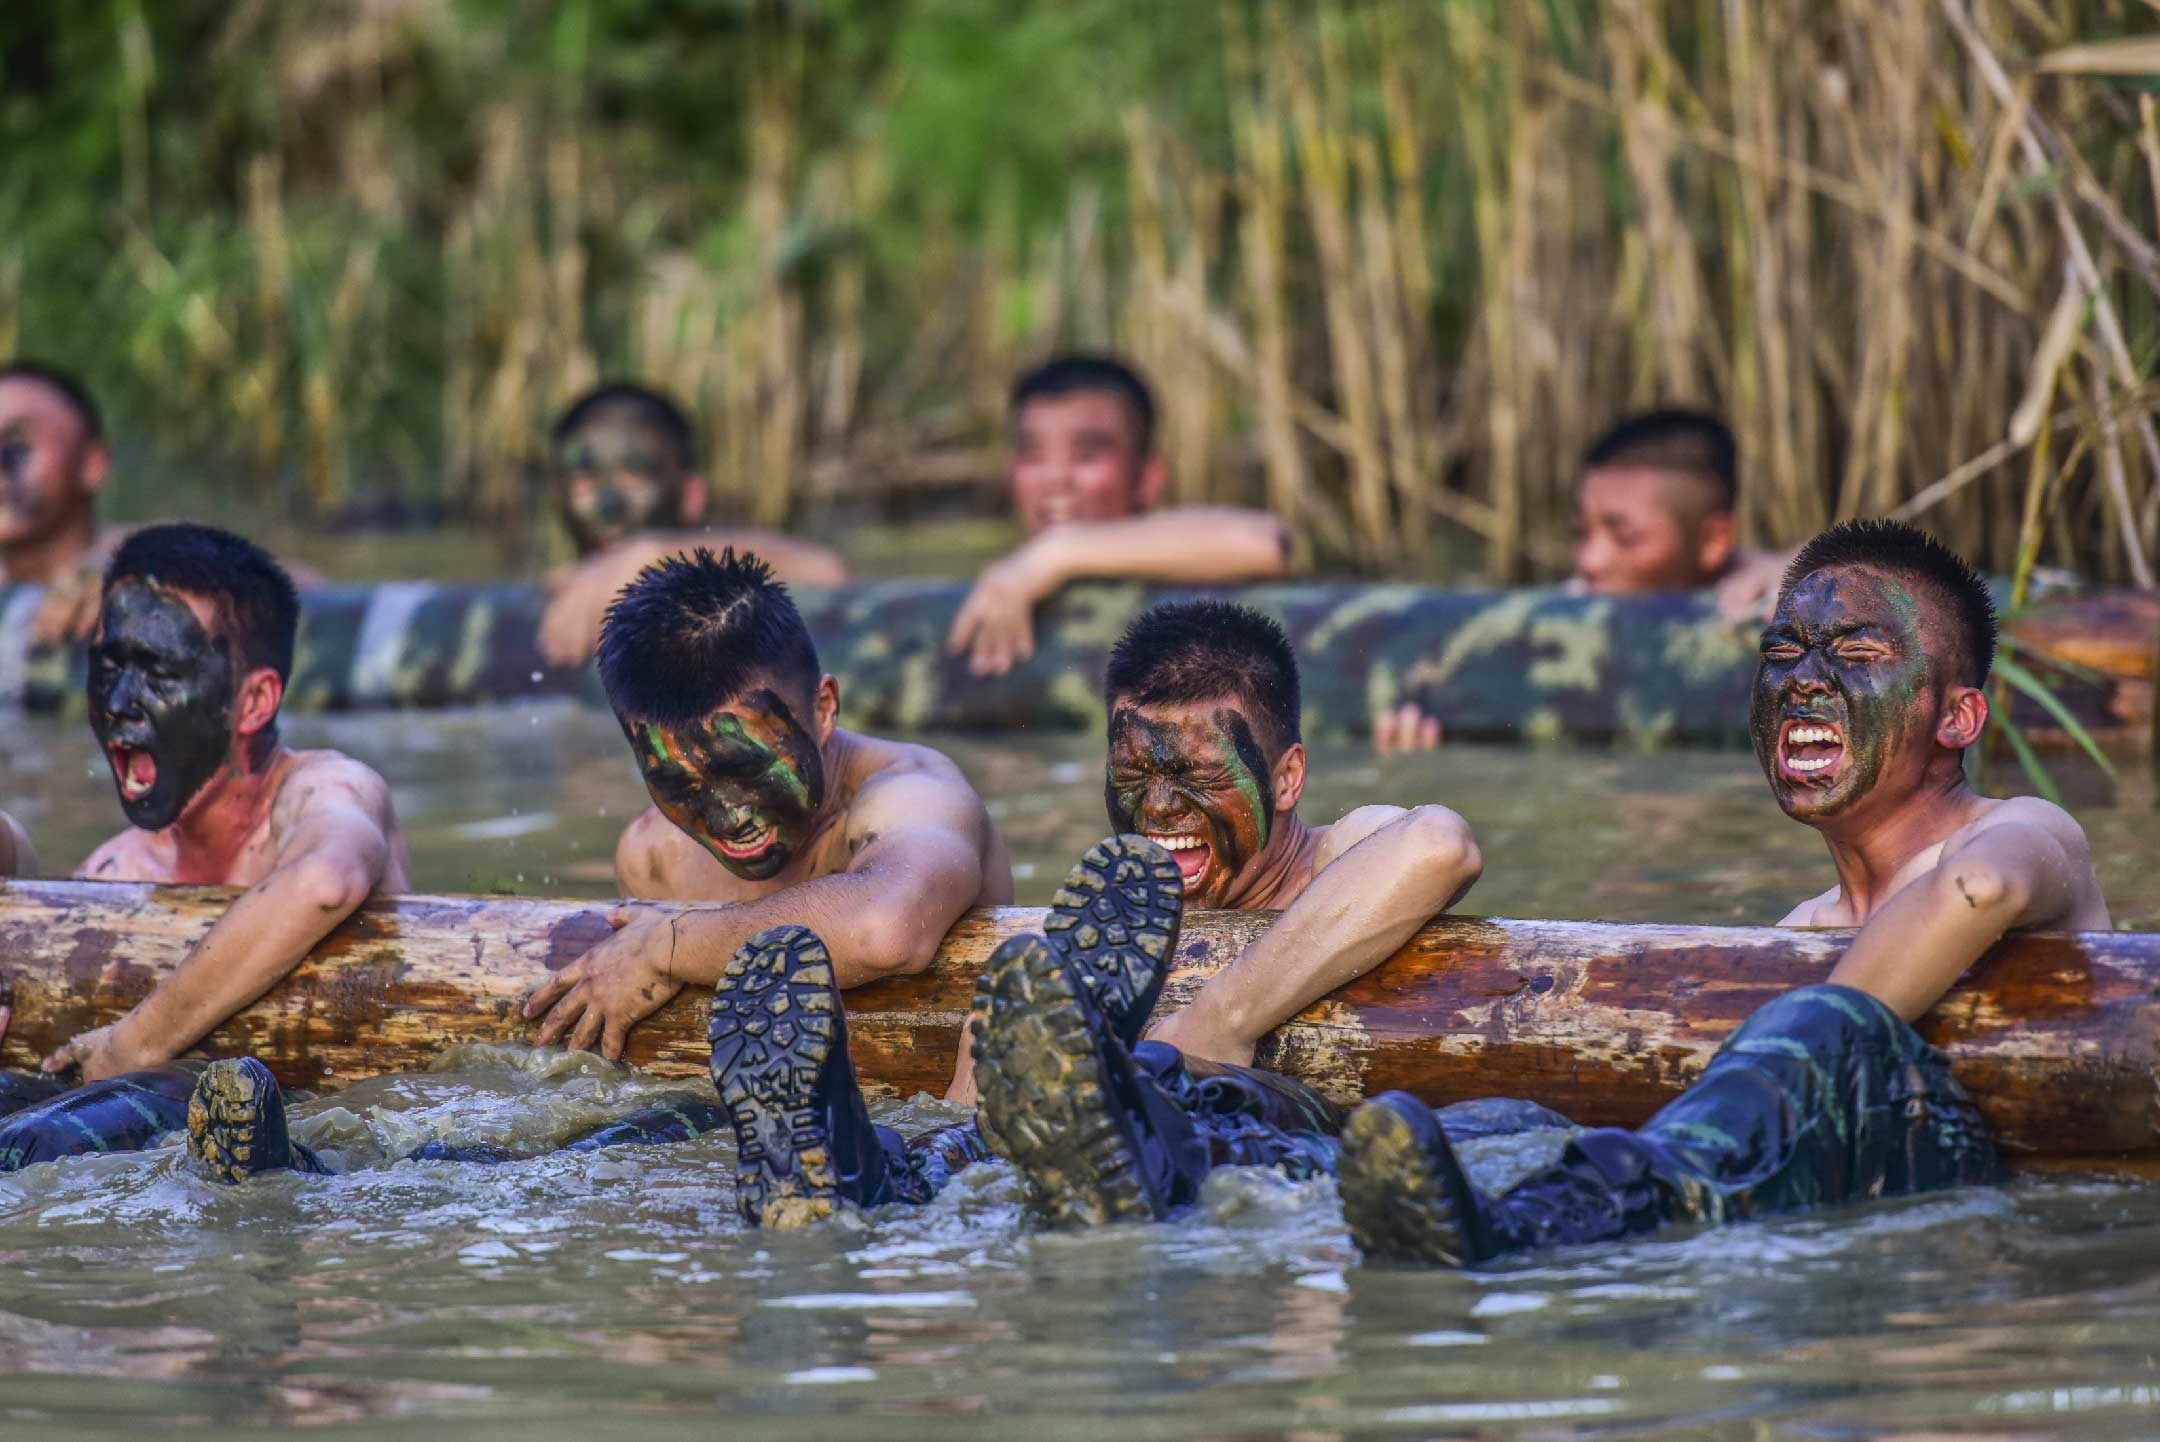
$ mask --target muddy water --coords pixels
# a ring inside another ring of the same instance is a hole
[[[64,1163],[0,1178],[0,1437],[231,1435],[305,1424],[338,1436],[552,1439],[681,1431],[755,1439],[1151,1439],[1511,1437],[2154,1436],[2160,1415],[2160,1187],[2061,1178],[1583,1251],[1465,1276],[1357,1267],[1330,1185],[1226,1172],[1191,1218],[1079,1237],[1030,1234],[1003,1167],[974,1168],[938,1201],[789,1236],[747,1234],[735,1223],[723,1140],[549,1158],[492,1168],[391,1161],[434,1135],[536,1147],[671,1090],[587,1058],[473,1047],[426,1076],[381,1079],[302,1104],[296,1131],[354,1170],[333,1180],[282,1176],[230,1191],[193,1179],[171,1151]],[[1625,919],[1767,920],[1829,880],[1818,842],[1777,815],[1747,757],[1462,750],[1381,765],[1347,752],[1316,757],[1315,817],[1372,800],[1446,799],[1478,824],[1490,871],[1472,900],[1484,912]],[[613,835],[639,796],[606,719],[567,709],[539,714],[308,720],[294,739],[351,748],[383,766],[411,830],[418,886],[604,893]],[[1014,842],[1022,900],[1043,900],[1071,855],[1101,830],[1098,758],[1083,738],[1035,745],[955,743]],[[57,862],[72,863],[120,819],[86,736],[33,721],[12,726],[0,795]],[[2147,785],[2067,777],[2123,921],[2160,920],[2159,827]],[[1536,1162],[1536,1141],[1514,1140],[1472,1158],[1488,1182]],[[951,1115],[921,1098],[885,1114],[910,1129]]]

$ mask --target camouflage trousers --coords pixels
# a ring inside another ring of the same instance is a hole
[[[60,1090],[48,1078],[26,1073],[0,1073],[0,1105],[8,1112],[0,1123],[0,1172],[11,1172],[33,1164],[74,1156],[143,1150],[185,1129],[189,1098],[203,1063],[172,1064]]]
[[[1573,1138],[1555,1170],[1599,1178],[1610,1196],[1629,1199],[1617,1211],[1610,1235],[1621,1235],[1684,1219],[1711,1222],[1998,1180],[2002,1168],[1983,1120],[1940,1054],[1881,1002],[1850,987],[1820,985],[1796,990],[1763,1007],[1728,1039],[1697,1082],[1638,1130],[1596,1129]],[[1516,1184],[1507,1197],[1534,1193],[1548,1177],[1539,1172]]]

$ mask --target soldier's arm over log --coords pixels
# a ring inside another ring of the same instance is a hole
[[[340,755],[319,753],[299,761],[280,787],[270,824],[276,859],[270,872],[240,895],[176,970],[120,1020],[73,1038],[45,1059],[44,1070],[57,1071],[78,1063],[87,1082],[168,1062],[280,982],[394,870],[396,851],[390,838],[394,825],[387,786],[373,770]]]
[[[1481,874],[1482,860],[1470,826],[1457,814],[1442,806],[1371,806],[1354,811],[1328,829],[1315,860],[1315,876],[1268,931],[1197,991],[1190,1005],[1163,1020],[1150,1034],[1190,1055],[1240,1065],[1250,1064],[1258,1040],[1318,1000],[1359,977],[1400,950],[1420,928],[1464,897]]]
[[[1180,507],[1104,521],[1070,521],[1048,528],[984,572],[959,609],[948,637],[949,653],[970,655],[971,670],[980,675],[1004,674],[1034,651],[1033,609],[1070,582],[1086,579],[1120,579],[1190,585],[1246,582],[1280,577],[1290,568],[1291,538],[1282,521],[1265,512],[1233,507]]]
[[[2028,928],[2107,930],[2111,925],[2081,828],[2066,812],[2042,799],[2026,797],[2003,801],[1944,841],[1936,865],[1903,886],[1868,918],[1828,980],[1871,993],[1911,1023],[1927,1012],[2006,931]]]
[[[783,924],[807,926],[826,943],[841,988],[925,969],[950,927],[985,889],[985,871],[995,851],[993,826],[982,803],[951,762],[936,756],[923,764],[898,766],[867,781],[851,803],[846,824],[850,859],[846,870],[802,882],[753,901],[664,911],[626,905],[608,916],[617,933],[550,978],[525,1005],[526,1017],[545,1017],[533,1040],[542,1045],[561,1040],[574,1049],[597,1049],[612,1060],[621,1057],[629,1030],[690,984],[715,985],[733,954],[757,932]]]
[[[717,553],[730,546],[739,552],[753,552],[770,565],[776,580],[821,588],[845,584],[848,569],[838,553],[823,545],[764,530],[682,531],[645,532],[628,536],[598,552],[550,573],[547,583],[551,596],[540,621],[540,650],[549,664],[560,667],[580,666],[593,655],[604,616],[621,590],[648,566],[668,556],[702,547]]]

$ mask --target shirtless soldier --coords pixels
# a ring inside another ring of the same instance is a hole
[[[1012,897],[1008,854],[980,798],[951,760],[929,748],[856,734],[838,727],[838,683],[821,672],[811,637],[785,590],[756,556],[704,552],[663,560],[640,575],[608,613],[599,651],[601,677],[654,804],[626,827],[616,854],[617,883],[630,898],[737,902],[734,906],[672,917],[627,906],[610,917],[619,932],[552,977],[526,1005],[541,1044],[559,1040],[619,1058],[627,1031],[691,982],[714,985],[733,954],[753,935],[781,922],[813,927],[828,942],[842,987],[925,968],[951,924],[970,906],[1004,904]]]
[[[1340,1113],[1319,1095],[1248,1066],[1255,1043],[1283,1019],[1377,964],[1474,883],[1481,863],[1468,826],[1444,806],[1358,808],[1330,826],[1310,827],[1295,812],[1306,782],[1295,658],[1278,625],[1246,607],[1206,601],[1158,605],[1135,621],[1112,655],[1105,689],[1111,712],[1107,798],[1112,821],[1126,833],[1090,851],[1053,901],[1044,936],[1012,937],[993,954],[976,1002],[980,1012],[1005,1004],[1016,985],[1034,1012],[1033,1031],[986,1033],[980,1069],[964,1055],[948,1099],[968,1102],[982,1086],[982,1134],[1019,1165],[1036,1212],[1055,1223],[1158,1214],[1188,1196],[1209,1166],[1245,1162],[1325,1167]],[[737,1127],[761,1142],[741,1179],[745,1213],[755,1224],[786,1225],[828,1214],[836,1197],[866,1205],[927,1197],[955,1163],[981,1155],[971,1127],[945,1130],[901,1149],[887,1129],[870,1127],[846,1057],[844,1024],[816,936],[793,927],[755,940],[738,976],[715,995],[713,1073],[724,1098],[764,1089],[766,1096]],[[1072,1105],[1023,1116],[1022,1094],[1041,1098],[1046,1058],[1062,1078],[1065,1054],[1042,1041],[1045,1020],[1077,1024],[1084,1007],[1087,1026],[1126,1061],[1116,1087],[1161,1115],[1183,1158],[1177,1184],[1142,1182],[1148,1160],[1097,1154],[1099,1132]],[[1287,909],[1274,927],[1157,1029],[1158,1041],[1139,1043],[1187,906]],[[791,1015],[830,1018],[788,1057],[756,1042]],[[1057,989],[1063,1010],[1031,1003]]]
[[[949,652],[966,655],[976,675],[1004,674],[1034,653],[1034,608],[1074,580],[1123,579],[1190,585],[1255,581],[1281,576],[1290,566],[1290,535],[1281,521],[1265,512],[1229,506],[1159,506],[1168,477],[1164,457],[1155,449],[1155,402],[1144,380],[1126,364],[1107,356],[1077,354],[1058,357],[1018,377],[1011,390],[1009,483],[1015,515],[1027,539],[1018,549],[985,570],[963,602],[948,636]]]
[[[1493,1197],[1473,1189],[1426,1106],[1403,1093],[1387,1093],[1357,1110],[1346,1131],[1340,1188],[1353,1237],[1365,1254],[1463,1267],[1507,1251],[1616,1238],[1680,1220],[1718,1220],[1991,1180],[1999,1168],[1981,1118],[1938,1054],[1910,1028],[2009,929],[2108,930],[2110,922],[2081,828],[2058,807],[2036,798],[1989,799],[1970,788],[1962,756],[1984,733],[1996,621],[1984,586],[1960,559],[1925,534],[1895,522],[1853,522],[1818,535],[1794,560],[1763,639],[1750,710],[1754,746],[1782,810],[1824,835],[1838,884],[1792,911],[1783,924],[1860,928],[1826,984],[1799,989],[1765,1006],[1727,1040],[1698,1082],[1639,1130],[1597,1129],[1574,1137],[1559,1162]]]
[[[272,987],[375,889],[406,885],[406,858],[386,785],[374,771],[334,751],[295,752],[282,744],[276,723],[293,652],[298,608],[289,578],[260,548],[220,530],[184,524],[146,527],[123,542],[107,570],[88,683],[89,716],[131,827],[94,851],[78,874],[91,879],[247,887],[177,969],[122,1019],[72,1038],[44,1060],[45,1072],[76,1068],[87,1085],[0,1124],[0,1170],[76,1152],[129,1149],[177,1128],[193,1073],[165,1065]],[[86,1127],[90,1115],[126,1125]]]
[[[752,953],[751,938],[786,923],[815,926],[833,941],[826,975],[845,987],[925,967],[948,929],[967,907],[1009,902],[1012,882],[1006,849],[977,794],[949,759],[928,748],[852,734],[837,727],[838,693],[785,589],[757,556],[699,551],[650,566],[628,587],[606,618],[599,649],[600,675],[654,803],[627,827],[617,848],[617,884],[631,898],[735,903],[674,916],[626,905],[609,916],[618,933],[549,979],[524,1008],[541,1022],[535,1038],[621,1057],[628,1031],[690,983],[725,986]],[[210,1175],[226,1181],[275,1167],[321,1172],[322,1163],[287,1137],[283,1105],[268,1071],[253,1059],[215,1063],[204,1084],[225,1087],[245,1104],[207,1107],[201,1124],[190,1120],[190,1151]],[[570,1143],[572,1149],[679,1139],[708,1129],[722,1118],[709,1103],[648,1108]],[[509,1159],[491,1149],[430,1144],[415,1157],[486,1162]]]
[[[593,654],[604,615],[620,591],[650,564],[697,545],[756,552],[783,582],[829,587],[847,579],[843,561],[827,547],[769,531],[708,530],[711,498],[697,458],[696,438],[690,421],[671,399],[644,386],[615,382],[590,391],[571,404],[550,430],[549,486],[579,557],[549,576],[551,598],[540,625],[540,648],[552,665],[581,665]]]

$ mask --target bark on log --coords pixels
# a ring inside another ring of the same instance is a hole
[[[1399,1087],[1436,1102],[1493,1094],[1529,1096],[1586,1123],[1636,1125],[1687,1085],[1734,1026],[1781,991],[1824,979],[1849,936],[1838,932],[1446,918],[1430,925],[1389,962],[1308,1010],[1270,1040],[1262,1059],[1345,1100]],[[448,1044],[525,1038],[519,1007],[539,979],[609,934],[603,905],[518,898],[407,896],[369,902],[283,984],[205,1041],[207,1055],[259,1054],[290,1085],[321,1086],[426,1066]],[[2160,933],[2015,936],[1996,948],[1926,1020],[1920,1030],[1947,1052],[2008,1150],[2041,1159],[2160,1158]],[[0,1064],[25,1067],[70,1035],[118,1017],[183,958],[231,898],[226,890],[83,882],[12,882],[0,888],[0,964],[15,988],[15,1021],[0,1050]],[[859,989],[847,996],[856,1066],[865,1079],[908,1093],[944,1087],[977,970],[999,939],[1040,924],[1040,911],[1011,908],[970,913],[953,929],[928,972]],[[689,991],[632,1033],[629,1060],[662,1075],[703,1076],[707,1064],[703,993]],[[1270,914],[1214,912],[1190,915],[1164,1003],[1173,1007],[1270,924]]]

